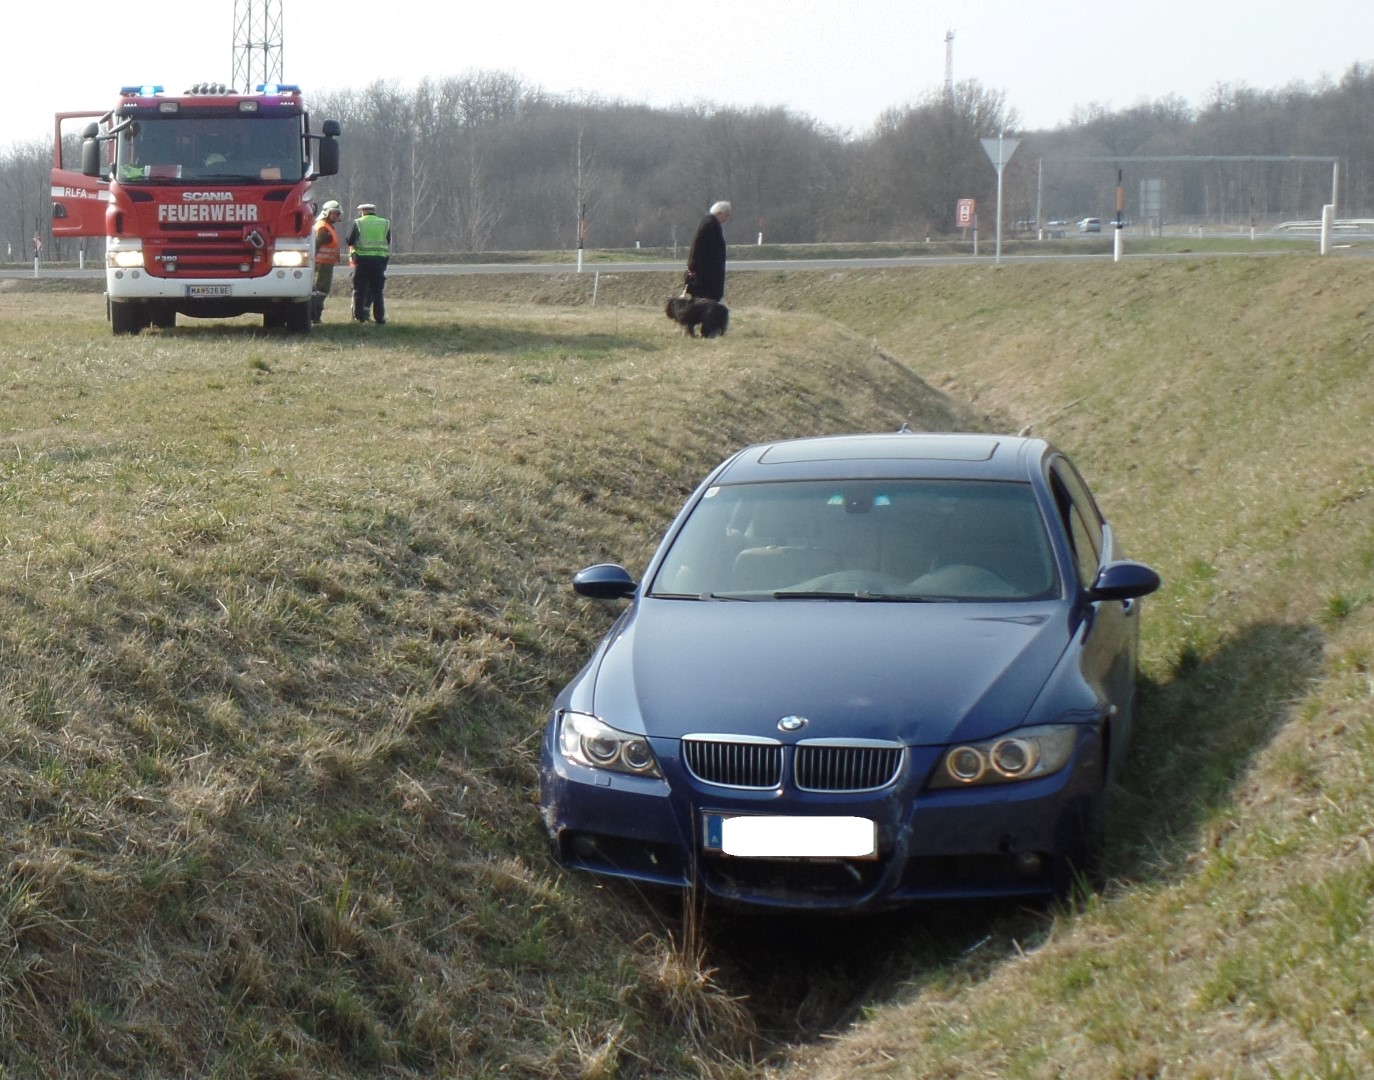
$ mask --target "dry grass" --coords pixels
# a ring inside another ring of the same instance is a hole
[[[1075,451],[1133,552],[1161,568],[1167,585],[1147,606],[1145,714],[1118,804],[1114,886],[1082,912],[1045,921],[993,923],[982,948],[912,972],[901,1002],[785,1073],[813,1076],[1348,1077],[1368,1075],[1374,1058],[1374,864],[1369,753],[1374,737],[1374,510],[1374,462],[1366,437],[1373,423],[1374,267],[1363,261],[1284,259],[1117,267],[1067,281],[1052,274],[955,272],[923,279],[919,305],[839,314],[885,292],[880,280],[851,280],[821,306],[892,347],[933,384],[990,412],[1008,426],[1026,424]]]
[[[711,345],[678,339],[657,308],[471,303],[413,293],[397,284],[390,327],[361,329],[336,320],[306,341],[210,323],[113,340],[95,293],[6,288],[0,301],[0,815],[6,823],[0,886],[0,1064],[23,1076],[201,1076],[562,1075],[656,1068],[690,1074],[746,1060],[755,1047],[749,1015],[646,910],[608,904],[593,885],[557,876],[536,833],[536,742],[547,702],[605,625],[605,613],[576,602],[566,584],[573,569],[611,557],[642,564],[670,514],[709,464],[751,437],[951,416],[912,379],[821,319],[794,329],[762,313]],[[802,335],[814,339],[816,363],[793,364]],[[715,1035],[726,1016],[739,1033],[723,1046]]]
[[[1049,267],[735,274],[731,335],[713,343],[680,340],[658,309],[672,282],[655,273],[393,279],[393,326],[345,326],[341,296],[307,342],[206,323],[114,341],[95,293],[0,287],[0,773],[0,1072],[39,1077],[748,1076],[770,1052],[776,1073],[813,1076],[1360,1076],[1371,1055],[1370,770],[1374,717],[1369,355],[1374,270],[1362,262],[1285,257]],[[538,732],[550,693],[580,663],[608,616],[570,596],[569,572],[607,558],[641,567],[668,517],[705,468],[742,443],[782,435],[899,426],[1034,427],[1074,451],[1135,554],[1161,567],[1167,587],[1147,608],[1145,718],[1120,800],[1111,889],[1078,912],[927,912],[859,924],[687,922],[635,896],[557,873],[542,853],[533,806]]]

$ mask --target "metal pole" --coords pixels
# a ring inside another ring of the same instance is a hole
[[[1000,264],[1002,233],[1003,181],[1004,162],[1003,153],[1003,134],[998,135],[997,182],[996,236],[995,245],[995,264]]]
[[[1000,264],[1002,225],[1003,195],[1003,173],[1006,160],[1015,150],[1021,139],[1005,140],[1003,132],[994,140],[990,138],[980,139],[986,154],[995,167],[997,175],[996,240],[996,261]],[[1004,144],[1010,142],[1009,147]]]

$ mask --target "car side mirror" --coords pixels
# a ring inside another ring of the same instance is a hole
[[[1162,583],[1159,575],[1150,567],[1138,562],[1124,560],[1108,563],[1101,571],[1088,594],[1093,601],[1122,601],[1143,597],[1157,590]]]
[[[616,564],[598,564],[578,572],[573,579],[573,588],[577,594],[588,598],[605,600],[626,599],[634,595],[638,585],[624,568]]]

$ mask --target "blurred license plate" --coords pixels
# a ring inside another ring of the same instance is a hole
[[[705,850],[740,857],[767,858],[875,858],[877,854],[876,824],[872,820],[859,817],[802,817],[759,815],[729,815],[708,813],[703,816]]]
[[[232,295],[232,287],[228,285],[187,285],[185,295],[189,298],[227,297]]]

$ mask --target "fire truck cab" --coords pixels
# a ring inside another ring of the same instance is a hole
[[[147,326],[175,326],[175,317],[221,318],[259,312],[265,327],[309,333],[313,268],[311,181],[339,171],[338,121],[324,120],[319,134],[312,133],[299,87],[264,84],[251,93],[237,93],[216,85],[200,85],[180,95],[168,95],[158,86],[125,86],[114,109],[106,113],[63,113],[57,117],[52,178],[54,236],[104,236],[107,308],[113,334],[133,334]],[[98,116],[82,132],[80,173],[62,166],[62,120]]]

